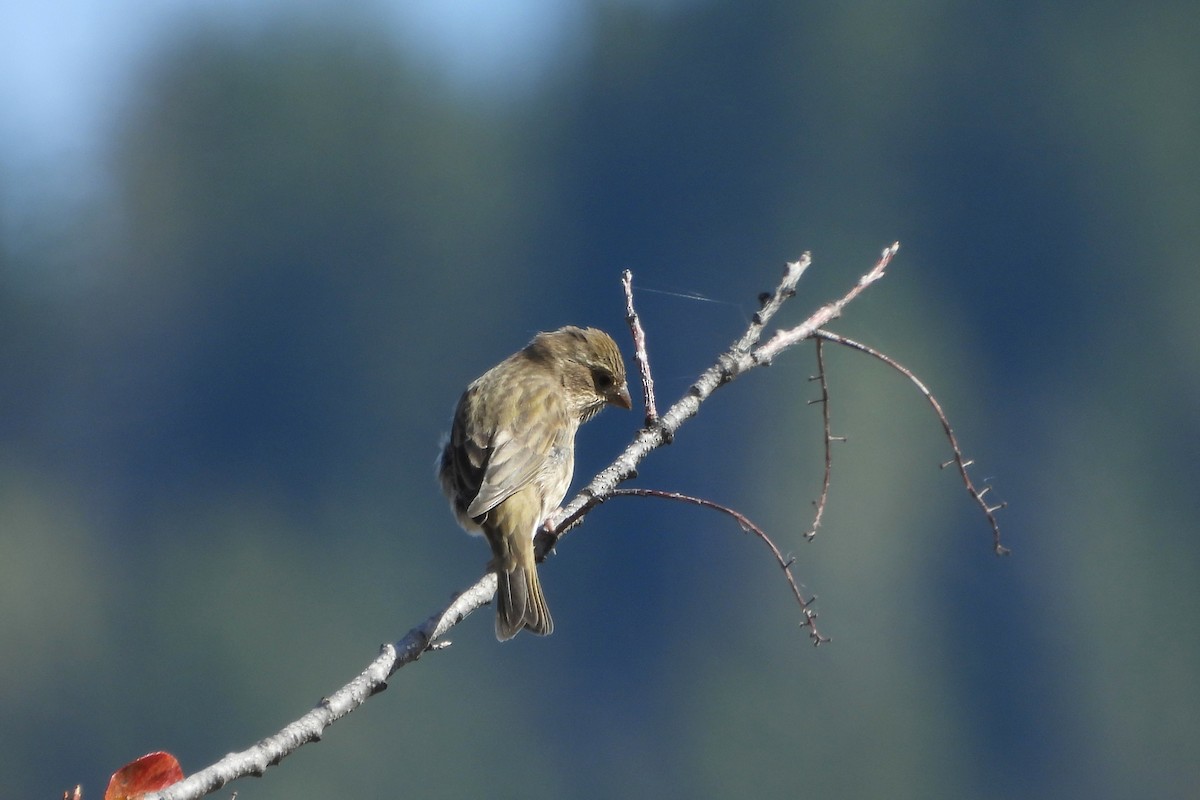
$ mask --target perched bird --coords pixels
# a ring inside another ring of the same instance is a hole
[[[628,409],[632,406],[622,358],[613,338],[599,329],[570,326],[537,334],[531,342],[471,383],[460,399],[439,461],[438,478],[460,524],[470,533],[485,535],[494,555],[490,565],[498,577],[496,635],[503,642],[525,628],[539,635],[549,635],[554,627],[537,576],[533,539],[547,516],[558,507],[570,485],[574,464],[574,439],[579,426],[609,404]]]

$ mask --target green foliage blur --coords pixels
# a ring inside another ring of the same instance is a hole
[[[804,543],[823,469],[811,347],[720,391],[675,443],[647,461],[638,484],[708,496],[746,512],[791,552],[833,643],[814,652],[769,554],[728,520],[690,508],[629,499],[602,506],[542,570],[557,633],[497,645],[488,612],[461,624],[450,648],[401,671],[386,692],[260,780],[234,785],[239,798],[420,797],[576,797],[1188,798],[1200,783],[1200,545],[1193,480],[1199,417],[1200,62],[1194,5],[713,3],[652,11],[624,2],[592,4],[587,34],[532,91],[466,91],[408,55],[377,26],[281,20],[249,35],[184,22],[144,63],[130,104],[104,148],[112,185],[80,202],[24,210],[0,230],[0,797],[49,798],[80,781],[97,798],[110,772],[148,750],[171,750],[191,772],[295,719],[481,573],[487,548],[458,531],[433,479],[433,459],[459,390],[538,331],[569,323],[603,326],[625,343],[619,272],[631,268],[664,406],[738,334],[785,262],[812,248],[816,261],[781,321],[792,324],[851,285],[892,239],[904,243],[889,275],[833,326],[913,367],[939,395],[980,478],[994,483],[1011,558],[993,559],[987,525],[957,482],[937,420],[904,379],[855,353],[828,353],[836,446],[832,494],[819,537]],[[627,443],[641,417],[609,410],[580,434],[577,478],[588,478]]]

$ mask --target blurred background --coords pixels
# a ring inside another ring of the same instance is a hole
[[[465,383],[542,330],[573,322],[612,330],[630,356],[618,276],[631,269],[664,407],[738,335],[786,262],[811,249],[816,260],[779,322],[792,325],[851,285],[893,239],[904,244],[888,275],[832,326],[911,366],[939,396],[981,481],[992,482],[1011,558],[994,558],[987,523],[961,487],[936,418],[906,380],[861,355],[831,348],[827,355],[836,446],[831,497],[819,537],[805,543],[823,466],[811,344],[719,391],[671,446],[651,455],[635,484],[703,495],[746,512],[791,553],[832,643],[814,651],[770,554],[723,516],[658,501],[625,499],[602,506],[542,570],[557,633],[496,644],[489,610],[456,628],[453,646],[401,671],[386,692],[261,779],[230,786],[244,799],[351,796],[1064,798],[1190,797],[1200,781],[1200,538],[1196,537],[1200,313],[1200,56],[1195,3],[740,3],[720,0],[335,3],[62,0],[0,9],[0,782],[4,798],[53,798],[77,783],[98,798],[111,771],[149,750],[169,749],[190,773],[292,721],[482,573],[487,547],[458,531],[432,477],[438,441]],[[607,412],[580,433],[577,478],[588,478],[629,442],[641,413]]]

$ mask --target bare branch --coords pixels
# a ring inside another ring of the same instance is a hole
[[[819,338],[814,341],[818,370],[817,375],[810,377],[810,380],[818,380],[822,397],[810,403],[820,403],[822,407],[824,451],[824,474],[822,488],[819,498],[815,503],[816,509],[811,528],[805,535],[806,539],[811,540],[816,536],[827,504],[831,482],[832,454],[832,444],[835,439],[831,431],[831,413],[829,399],[828,385],[823,353],[823,340]]]
[[[636,475],[637,465],[652,451],[671,441],[679,427],[696,415],[701,405],[715,390],[754,368],[769,365],[779,353],[810,337],[828,321],[840,316],[842,309],[867,287],[880,279],[899,247],[898,241],[885,249],[876,265],[867,273],[840,299],[819,309],[808,320],[792,329],[778,332],[766,343],[755,347],[766,325],[786,300],[794,296],[796,283],[812,261],[807,253],[798,261],[788,263],[779,284],[774,292],[760,296],[763,303],[747,330],[715,363],[701,374],[684,396],[662,415],[656,424],[642,429],[616,460],[595,477],[570,501],[547,519],[548,530],[538,536],[538,552],[543,556],[599,502],[610,494],[617,485]]]
[[[670,442],[680,427],[698,413],[700,406],[714,391],[752,369],[770,364],[780,352],[820,333],[822,338],[833,340],[834,335],[820,329],[841,314],[845,306],[881,277],[898,247],[897,243],[884,250],[879,261],[839,300],[822,307],[801,325],[775,333],[764,345],[759,343],[766,326],[785,301],[794,296],[797,282],[812,261],[807,253],[798,261],[789,263],[775,291],[760,296],[761,307],[744,333],[702,373],[683,396],[665,412],[637,432],[632,441],[612,463],[592,479],[571,501],[552,515],[537,540],[539,558],[544,558],[565,532],[579,524],[590,510],[614,493],[620,483],[636,475],[637,467],[650,452]],[[327,727],[385,688],[387,679],[401,667],[418,659],[427,650],[447,646],[442,637],[462,619],[491,601],[496,589],[495,575],[488,573],[454,599],[447,607],[408,632],[398,643],[385,645],[377,658],[355,679],[324,700],[309,713],[241,753],[231,753],[213,765],[160,792],[145,796],[157,800],[194,800],[246,775],[259,775],[305,743],[318,740]],[[812,624],[815,617],[790,574],[791,561],[785,560],[769,538],[738,513],[714,503],[693,498],[685,500],[727,512],[766,542],[786,573],[804,613],[815,644],[823,641]],[[983,493],[976,492],[966,476],[966,467],[954,442],[956,460],[972,494],[982,503]],[[999,536],[990,509],[986,512]],[[827,442],[837,440],[827,433]]]
[[[964,458],[950,423],[939,402],[927,387],[913,372],[885,354],[866,345],[823,329],[815,331],[814,336],[866,353],[893,368],[909,379],[927,400],[931,405],[941,424],[954,454],[953,459],[942,464],[942,469],[953,463],[957,465],[959,473],[968,492],[983,512],[993,530],[993,546],[995,554],[999,556],[1008,555],[1011,551],[1001,544],[1001,535],[995,513],[1007,506],[1004,502],[990,507],[984,498],[992,487],[986,486],[981,490],[976,488],[968,473],[968,469],[974,462]]]
[[[769,364],[782,351],[814,335],[817,330],[840,316],[845,306],[856,298],[869,286],[884,277],[886,267],[899,249],[899,241],[882,250],[880,259],[870,271],[861,277],[856,285],[840,299],[821,308],[800,325],[790,329],[778,331],[768,342],[755,349],[754,358],[756,364]]]
[[[460,621],[490,601],[496,590],[496,579],[494,573],[488,573],[452,601],[447,607],[408,632],[398,643],[382,645],[380,654],[352,681],[317,704],[313,709],[272,736],[268,736],[242,752],[231,753],[212,765],[159,792],[145,795],[148,800],[192,800],[211,793],[240,777],[258,776],[306,743],[320,740],[325,729],[363,704],[366,700],[387,688],[387,679],[403,666],[417,660],[427,649],[442,649],[449,643],[438,639]]]
[[[820,634],[815,625],[816,613],[809,608],[815,600],[815,596],[806,599],[791,569],[795,558],[785,559],[781,552],[764,530],[749,520],[746,516],[732,508],[706,499],[673,492],[651,489],[634,488],[630,489],[615,489],[609,497],[625,496],[650,497],[687,503],[718,511],[733,518],[745,532],[754,534],[770,549],[777,563],[782,570],[805,619],[800,626],[809,628],[809,636],[815,647],[831,640]]]
[[[635,350],[635,360],[638,366],[644,393],[645,417],[645,426],[650,427],[657,421],[658,415],[654,390],[654,384],[647,355],[645,333],[638,315],[634,307],[632,287],[632,273],[625,269],[622,274],[622,283],[626,300],[626,320],[630,328]]]
[[[773,292],[760,294],[759,298],[761,307],[753,316],[751,324],[741,338],[732,346],[731,350],[738,353],[747,353],[760,339],[764,328],[786,301],[794,297],[799,280],[812,262],[811,253],[805,252],[798,261],[786,263],[784,274],[779,284]]]

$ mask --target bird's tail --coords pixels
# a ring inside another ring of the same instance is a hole
[[[497,614],[495,626],[497,638],[502,641],[511,639],[524,628],[535,634],[544,636],[553,633],[553,622],[543,595],[535,564],[531,557],[527,563],[516,565],[507,570],[498,569],[496,573],[498,581],[496,596]]]

